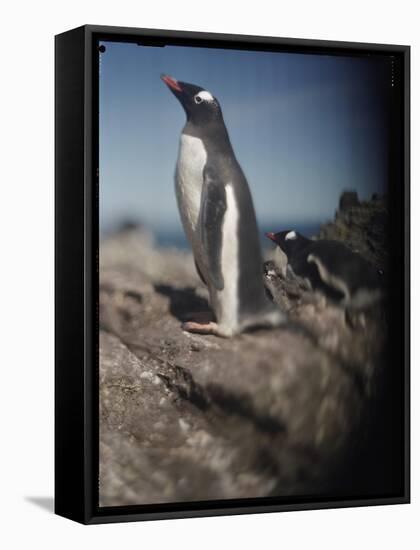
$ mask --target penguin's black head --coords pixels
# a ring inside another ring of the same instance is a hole
[[[279,246],[284,253],[289,257],[304,247],[307,243],[308,239],[299,233],[292,230],[282,231],[283,232],[274,233],[270,232],[265,235]]]
[[[221,109],[217,99],[211,93],[200,87],[195,85],[179,81],[168,75],[161,75],[161,78],[180,102],[184,109],[188,120],[195,124],[200,125],[206,124],[220,120],[223,120]]]

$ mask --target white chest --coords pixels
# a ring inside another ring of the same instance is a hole
[[[182,134],[180,141],[178,158],[175,177],[177,199],[183,225],[188,237],[192,241],[195,233],[200,209],[200,205],[203,180],[203,172],[207,159],[207,155],[202,141],[198,138]]]
[[[276,266],[280,271],[284,279],[286,276],[287,268],[288,264],[288,260],[287,255],[279,248],[281,247],[276,246],[274,251],[273,254],[273,260]]]

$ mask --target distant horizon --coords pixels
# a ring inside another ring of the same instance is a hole
[[[140,230],[144,230],[151,234],[158,246],[168,248],[190,249],[190,245],[181,225],[177,226],[162,228],[153,228],[147,225],[140,224],[137,226]],[[323,222],[293,225],[282,227],[276,227],[268,224],[267,226],[260,226],[260,240],[263,248],[272,248],[272,242],[265,237],[265,233],[269,231],[275,232],[288,229],[297,231],[305,236],[309,238],[315,236],[318,232]],[[108,231],[105,229],[101,235],[102,239],[111,238],[124,228],[124,224]]]

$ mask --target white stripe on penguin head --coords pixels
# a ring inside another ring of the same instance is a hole
[[[203,90],[204,91],[200,91],[197,95],[199,97],[203,100],[206,101],[213,101],[214,97],[207,91]]]
[[[294,231],[290,231],[290,232],[286,234],[285,239],[286,240],[293,240],[297,238],[296,232]]]

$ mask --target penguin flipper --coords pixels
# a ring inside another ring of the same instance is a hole
[[[325,264],[319,256],[314,253],[310,253],[307,258],[307,262],[315,266],[318,272],[319,277],[329,290],[342,295],[345,300],[350,300],[350,291],[345,281],[335,274],[330,272]]]
[[[210,283],[218,290],[224,289],[224,282],[221,265],[222,233],[222,229],[223,219],[227,208],[226,201],[226,194],[224,185],[215,175],[213,170],[205,168],[203,175],[203,184],[200,213],[200,227],[201,241],[204,253]]]
[[[203,283],[205,285],[207,285],[206,281],[201,271],[197,262],[197,260],[195,260],[195,266],[197,273],[198,274],[200,279]]]

